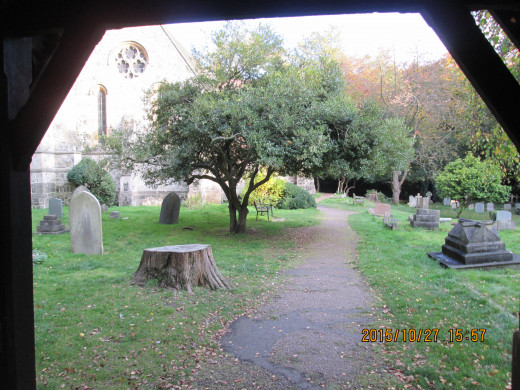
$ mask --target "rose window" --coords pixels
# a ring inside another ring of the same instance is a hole
[[[144,72],[148,62],[146,51],[138,45],[133,43],[128,43],[123,46],[115,56],[115,60],[119,73],[125,77],[125,78],[132,79],[139,76]]]

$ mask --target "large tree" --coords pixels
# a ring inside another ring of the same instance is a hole
[[[273,173],[310,175],[322,162],[322,157],[331,145],[330,131],[348,124],[346,111],[342,109],[343,90],[334,86],[342,79],[336,78],[333,69],[323,68],[319,62],[297,57],[289,58],[283,49],[282,40],[265,25],[249,31],[241,24],[230,23],[213,35],[214,51],[195,53],[201,74],[184,82],[174,83],[164,82],[149,98],[150,127],[142,133],[115,136],[106,143],[127,169],[140,169],[147,185],[164,184],[181,180],[189,184],[198,179],[208,179],[217,183],[223,190],[229,202],[230,229],[231,233],[244,233],[248,209],[249,194],[269,179]],[[241,199],[237,193],[237,185],[246,178],[246,191]],[[262,180],[254,180],[261,169],[265,174]]]

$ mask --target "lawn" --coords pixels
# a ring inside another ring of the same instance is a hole
[[[35,330],[38,387],[50,389],[66,388],[91,389],[164,388],[187,385],[197,373],[199,361],[210,359],[220,353],[215,340],[224,325],[269,299],[278,286],[277,273],[293,264],[297,256],[298,243],[288,240],[285,233],[293,229],[317,223],[317,210],[288,211],[276,210],[275,216],[284,222],[268,222],[264,216],[257,221],[253,209],[249,216],[247,235],[231,236],[228,232],[227,206],[209,205],[196,209],[182,208],[179,223],[175,225],[158,225],[159,207],[116,207],[124,219],[109,219],[109,213],[103,214],[104,256],[79,255],[71,253],[69,234],[53,236],[34,235],[33,245],[41,262],[34,264]],[[399,230],[394,231],[384,228],[380,218],[368,214],[366,205],[349,205],[342,199],[326,199],[321,204],[356,211],[348,220],[359,237],[357,267],[365,276],[378,298],[377,321],[371,326],[385,336],[387,328],[397,340],[382,343],[381,363],[401,381],[403,388],[424,388],[487,389],[508,388],[511,368],[511,342],[513,331],[517,328],[520,291],[520,273],[518,269],[470,270],[445,270],[425,254],[439,250],[452,225],[444,222],[439,230],[412,229],[406,219],[414,211],[406,206],[392,207],[392,213],[398,220]],[[142,288],[131,285],[132,274],[138,268],[143,248],[190,243],[211,244],[217,265],[233,286],[232,291],[214,291],[195,287],[193,296],[183,292],[175,299],[172,292],[150,284]],[[402,329],[415,331],[437,329],[434,342],[417,342],[403,341]],[[499,232],[508,249],[520,254],[518,230]],[[33,210],[33,230],[45,214],[46,210]],[[466,211],[461,217],[486,220],[487,215]],[[444,206],[433,205],[441,210],[441,217],[455,217],[455,213]],[[456,336],[457,328],[463,332],[463,340],[459,342],[449,339]],[[520,227],[520,215],[513,217]],[[478,340],[471,341],[472,329]],[[68,225],[67,208],[63,222]]]
[[[179,223],[174,225],[158,224],[160,207],[116,207],[123,219],[111,219],[108,212],[103,214],[104,255],[72,254],[69,233],[58,235],[37,235],[33,236],[34,260],[34,296],[37,378],[38,388],[58,389],[63,388],[93,389],[164,388],[189,382],[189,378],[196,373],[199,360],[210,358],[217,353],[215,338],[226,323],[251,310],[270,296],[269,292],[276,288],[277,273],[291,264],[297,249],[297,243],[284,239],[284,231],[317,223],[317,210],[288,211],[276,210],[275,215],[284,222],[267,222],[265,217],[256,218],[254,211],[249,214],[248,231],[245,235],[231,236],[228,232],[229,219],[225,205],[208,205],[197,209],[181,208]],[[214,291],[195,287],[193,296],[185,292],[174,298],[172,292],[150,284],[142,288],[131,285],[132,274],[137,270],[143,248],[190,243],[210,244],[219,270],[232,284],[232,291]],[[47,210],[33,210],[33,232],[46,211]],[[68,208],[64,209],[63,223],[68,224]]]
[[[384,227],[380,217],[370,215],[364,205],[347,205],[344,199],[327,199],[321,204],[359,212],[349,218],[349,222],[359,236],[357,248],[359,254],[358,267],[379,297],[379,320],[373,326],[382,330],[376,337],[379,343],[379,334],[385,334],[387,328],[395,338],[396,329],[415,329],[416,338],[421,330],[430,329],[438,329],[437,342],[403,342],[403,333],[398,334],[396,341],[385,342],[385,361],[411,388],[502,389],[509,387],[511,367],[511,345],[513,332],[517,329],[520,292],[520,273],[518,268],[507,268],[487,270],[452,270],[443,268],[427,256],[427,252],[440,251],[445,238],[453,226],[449,223],[443,223],[438,231],[410,228],[408,217],[414,210],[406,206],[392,206],[392,213],[398,220],[399,230],[393,231]],[[519,228],[514,231],[501,231],[500,236],[507,249],[520,254]],[[460,217],[481,220],[487,219],[488,215],[466,211]],[[433,205],[441,211],[441,217],[455,217],[455,213],[445,206]],[[456,342],[457,328],[462,331],[462,341]],[[520,215],[512,217],[520,227]]]

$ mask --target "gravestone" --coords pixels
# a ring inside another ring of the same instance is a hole
[[[505,230],[514,230],[516,227],[516,223],[512,221],[512,215],[510,211],[505,210],[501,210],[496,213],[496,228],[498,231]]]
[[[487,206],[486,204],[487,211],[494,211],[495,207],[494,209],[494,203],[487,203]]]
[[[484,203],[480,202],[475,204],[475,212],[478,213],[484,213],[485,209],[484,211]]]
[[[515,209],[519,209],[520,207],[520,203],[515,203]]]
[[[36,234],[59,234],[64,233],[70,231],[66,229],[65,225],[62,224],[60,219],[55,215],[50,215],[44,216],[42,221],[40,221],[40,225],[37,228]]]
[[[118,211],[112,211],[110,214],[110,218],[115,219],[120,219],[121,217],[120,212]]]
[[[98,200],[89,192],[82,191],[74,195],[71,201],[69,211],[69,217],[71,236],[72,253],[97,254],[103,254],[102,220],[101,219],[101,208]]]
[[[386,227],[390,228],[392,230],[397,230],[398,226],[398,220],[394,218],[393,217],[390,213],[389,211],[384,213],[383,222],[384,223]]]
[[[475,208],[475,203],[474,205],[473,203],[469,205],[468,208],[470,210],[474,210]]]
[[[509,210],[508,211],[512,209],[512,207],[510,203],[507,203],[503,205],[503,209],[505,210]]]
[[[417,208],[425,209],[429,209],[430,202],[430,198],[428,197],[420,197],[417,202]]]
[[[451,204],[451,199],[449,198],[444,198],[443,202],[444,206],[450,206]]]
[[[369,209],[369,212],[374,215],[380,216],[384,216],[386,212],[390,213],[391,207],[389,204],[377,203],[374,209]]]
[[[58,198],[50,198],[49,201],[49,210],[48,214],[50,215],[54,215],[59,218],[63,218],[63,209],[62,200]]]
[[[461,218],[456,226],[451,230],[446,238],[441,252],[436,252],[428,253],[428,256],[438,261],[444,266],[451,268],[474,268],[504,266],[516,265],[520,264],[520,256],[517,255],[505,249],[505,244],[501,241],[497,231],[492,221],[479,221],[464,219]]]
[[[415,208],[417,204],[417,198],[411,195],[409,197],[409,207],[413,207]]]
[[[89,192],[90,194],[90,190],[85,186],[81,185],[77,187],[76,187],[72,194],[71,198],[72,198],[77,194],[81,192]]]
[[[410,221],[410,225],[414,228],[422,227],[428,229],[439,229],[440,214],[440,210],[433,210],[421,208],[422,209],[417,209],[416,213]]]
[[[160,215],[159,219],[159,223],[164,224],[174,224],[178,223],[179,216],[180,210],[180,205],[181,201],[179,197],[175,192],[171,192],[164,198],[161,207]]]

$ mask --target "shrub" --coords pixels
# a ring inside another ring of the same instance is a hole
[[[76,165],[71,170],[67,175],[67,180],[77,186],[84,185],[90,190],[93,195],[97,197],[100,202],[109,206],[115,204],[116,194],[116,188],[115,183],[111,175],[107,172],[95,161],[89,158],[84,158]]]
[[[273,175],[268,181],[259,187],[254,191],[250,195],[248,204],[253,204],[253,202],[262,203],[274,204],[275,205],[279,203],[283,196],[286,188],[286,182],[280,178]],[[265,178],[265,174],[259,173],[256,177],[255,182],[259,181]],[[241,194],[243,197],[247,188],[244,188]]]
[[[305,190],[291,183],[285,183],[285,190],[284,195],[278,205],[278,208],[283,209],[295,209],[316,208],[317,206],[314,197]]]

